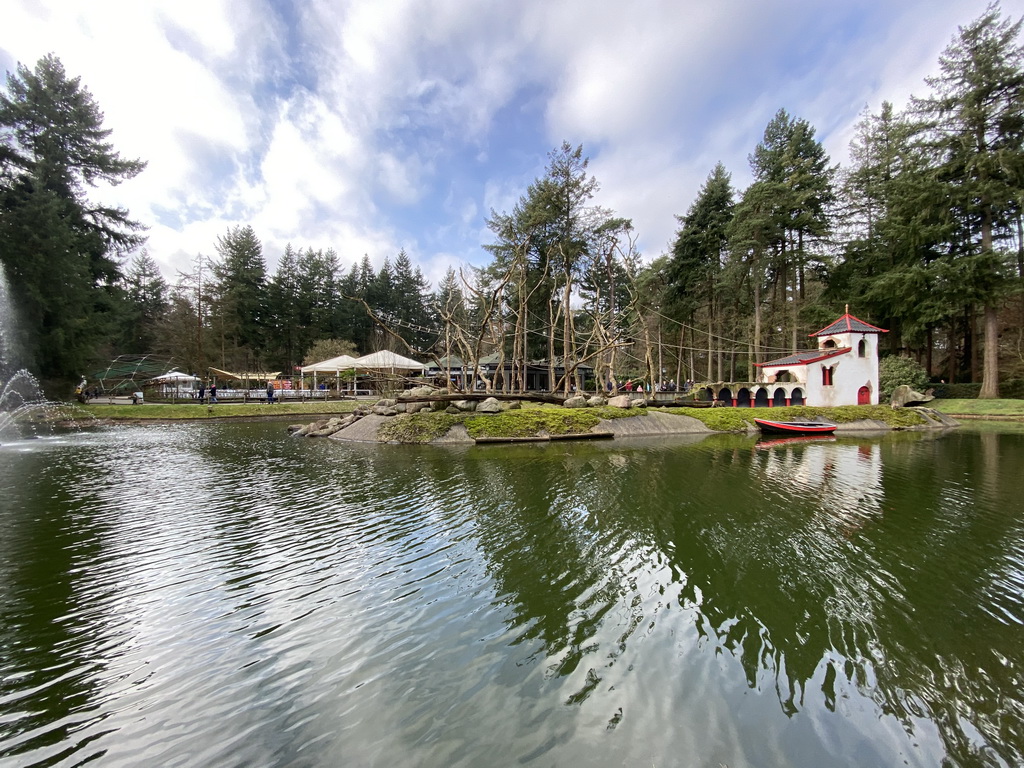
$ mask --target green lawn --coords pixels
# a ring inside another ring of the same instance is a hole
[[[198,403],[175,404],[149,403],[137,405],[111,405],[100,403],[72,406],[74,418],[88,418],[118,420],[184,420],[233,417],[244,418],[291,415],[298,417],[328,414],[348,413],[355,409],[356,403],[350,400],[342,401],[263,404],[259,403],[227,403],[210,405]]]
[[[893,428],[917,426],[926,423],[920,415],[912,410],[891,408],[887,405],[855,405],[835,407],[794,406],[774,408],[677,408],[663,409],[669,412],[690,416],[701,421],[710,428],[717,431],[737,431],[752,427],[754,417],[779,421],[812,420],[818,417],[838,424],[864,420],[878,420]]]
[[[1024,400],[1014,399],[938,399],[931,401],[928,405],[943,413],[953,416],[988,416],[997,418],[1016,419],[1024,419]]]

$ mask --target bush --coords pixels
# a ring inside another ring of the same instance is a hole
[[[981,383],[961,383],[955,384],[941,383],[929,385],[934,387],[934,393],[937,398],[962,399],[976,399],[980,395]],[[1006,381],[1001,381],[999,385],[1000,399],[1024,399],[1024,380],[1018,379],[1013,379]]]
[[[908,385],[914,390],[923,392],[929,387],[929,381],[927,373],[921,365],[911,358],[902,356],[891,356],[881,359],[879,366],[879,385],[882,398],[889,398],[897,386]]]

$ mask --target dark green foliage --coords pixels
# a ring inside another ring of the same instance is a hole
[[[979,18],[962,29],[940,58],[940,75],[927,80],[933,91],[928,97],[914,100],[913,108],[920,121],[923,143],[934,165],[936,193],[943,198],[950,214],[945,233],[946,251],[934,265],[940,290],[954,306],[958,298],[961,306],[984,306],[985,352],[982,397],[998,397],[998,301],[1008,288],[1008,265],[995,244],[1012,233],[1010,228],[1020,211],[1024,181],[1024,48],[1019,40],[1022,21],[1002,20],[998,6],[993,5]]]
[[[157,351],[161,344],[160,326],[169,307],[169,287],[160,272],[158,264],[143,250],[133,257],[123,280],[123,288],[125,300],[125,310],[122,317],[123,331],[120,352],[142,354]]]
[[[0,255],[28,331],[30,364],[45,377],[75,378],[97,357],[100,345],[117,336],[120,270],[118,258],[141,243],[140,226],[122,209],[95,205],[86,198],[87,189],[99,183],[116,184],[137,175],[144,167],[143,162],[121,158],[108,141],[110,131],[102,127],[103,116],[88,90],[77,79],[68,77],[58,58],[48,54],[31,70],[22,65],[8,75],[6,92],[0,94],[0,250]]]
[[[261,244],[251,226],[236,226],[217,239],[216,248],[219,257],[212,265],[213,276],[211,318],[210,324],[218,341],[219,351],[219,367],[246,371],[264,369],[264,356],[268,325],[268,296],[265,266]]]
[[[915,360],[909,357],[892,355],[884,358],[879,362],[879,391],[883,398],[888,398],[899,385],[907,385],[916,391],[923,392],[929,385],[928,375],[924,368]]]
[[[667,298],[671,311],[681,319],[692,322],[701,306],[708,303],[714,307],[729,242],[728,231],[733,218],[734,199],[730,176],[720,162],[708,177],[686,215],[678,218],[682,226],[675,239],[667,274],[669,285]]]

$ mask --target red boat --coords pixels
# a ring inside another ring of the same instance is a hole
[[[762,432],[767,434],[802,435],[829,435],[835,431],[837,425],[811,422],[780,422],[754,418],[754,421]]]
[[[769,449],[782,446],[794,446],[821,443],[835,443],[836,439],[834,435],[826,434],[824,435],[809,435],[777,436],[763,437],[759,438],[753,448],[759,450]]]

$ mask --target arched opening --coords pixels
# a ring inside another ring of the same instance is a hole
[[[802,390],[799,388],[794,388],[791,394],[790,400],[790,404],[795,406],[798,405],[804,405],[804,396]]]
[[[768,391],[764,388],[758,388],[755,394],[755,398],[754,403],[755,407],[768,407],[769,402]]]
[[[775,390],[772,401],[773,407],[786,407],[786,391],[780,387]]]
[[[823,343],[822,348],[825,349],[836,349],[837,345],[834,339],[828,339]]]
[[[737,393],[737,407],[751,407],[751,396],[748,388],[741,388]]]
[[[732,406],[732,395],[731,390],[727,387],[721,389],[718,393],[717,397],[719,401],[723,404],[727,406]]]
[[[858,405],[867,405],[871,404],[871,393],[868,386],[863,386],[858,389],[857,401]]]
[[[866,348],[867,350],[866,340],[863,339],[858,342],[858,357],[862,358],[866,357]]]
[[[714,391],[709,387],[705,387],[700,390],[699,394],[700,400],[710,402],[714,400]]]
[[[791,371],[787,369],[783,369],[777,373],[775,381],[780,382],[791,382],[795,381],[794,375]]]

